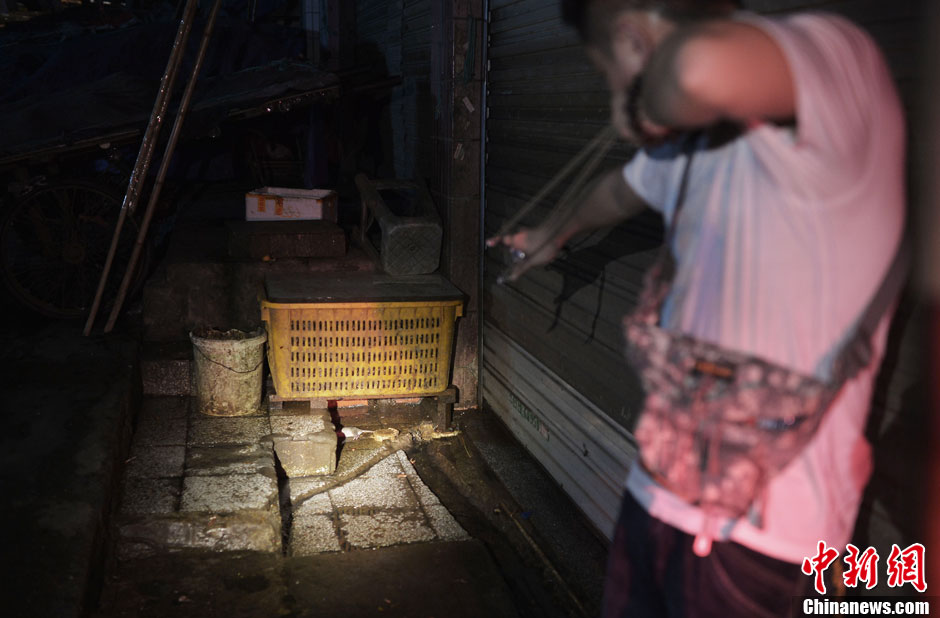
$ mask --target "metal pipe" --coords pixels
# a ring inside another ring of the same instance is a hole
[[[181,129],[190,106],[198,76],[202,68],[216,20],[221,4],[221,0],[214,0],[205,28],[193,69],[180,103],[174,122],[145,212],[122,282],[104,330],[105,334],[112,330],[125,300],[151,221],[165,181],[171,159],[180,135]]]
[[[121,231],[128,212],[133,213],[139,198],[140,190],[150,165],[154,147],[164,118],[179,67],[191,29],[199,0],[187,0],[186,4],[169,57],[167,67],[163,75],[151,115],[126,192],[113,237],[91,309],[83,331],[84,336],[89,336],[98,311],[116,252]]]

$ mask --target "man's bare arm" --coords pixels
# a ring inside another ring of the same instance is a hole
[[[675,129],[687,129],[709,126],[724,119],[750,125],[767,120],[788,120],[795,117],[796,101],[792,76],[782,50],[767,34],[752,25],[733,21],[715,21],[678,28],[663,41],[652,55],[644,75],[644,88],[639,101],[640,113],[652,124]]]
[[[542,224],[535,228],[521,230],[513,234],[489,239],[486,244],[491,247],[501,243],[524,254],[525,258],[515,264],[506,276],[507,280],[514,281],[531,268],[551,262],[569,239],[578,234],[618,223],[641,212],[646,208],[646,204],[626,183],[621,169],[617,168],[601,176],[581,201],[571,210],[564,208],[556,211]]]

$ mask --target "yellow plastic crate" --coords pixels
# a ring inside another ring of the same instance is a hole
[[[456,318],[462,315],[462,300],[446,299],[441,300],[337,302],[284,302],[262,301],[262,317],[268,332],[268,361],[278,397],[285,399],[328,399],[431,395],[448,388]]]

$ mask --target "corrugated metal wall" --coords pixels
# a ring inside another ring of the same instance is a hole
[[[602,533],[610,534],[624,472],[634,451],[629,432],[642,399],[639,387],[622,360],[621,316],[634,304],[642,275],[661,240],[661,224],[654,215],[648,215],[594,236],[547,269],[538,269],[516,284],[500,286],[494,283],[505,258],[489,251],[484,262],[484,319],[483,384],[485,400],[575,499]],[[557,0],[490,0],[488,53],[484,232],[490,236],[541,187],[608,121],[607,93],[600,77],[589,65],[573,32],[561,23]],[[845,14],[868,29],[883,47],[907,105],[912,106],[917,84],[917,53],[925,4],[919,0],[828,0],[752,0],[747,7],[769,15],[807,9],[823,9]],[[917,351],[908,343],[896,346],[876,402],[889,418],[898,418],[902,400],[916,374]],[[622,148],[605,160],[605,166],[621,165],[631,153]],[[551,204],[536,208],[527,223],[542,221]],[[898,328],[899,334],[915,331],[915,318]]]
[[[357,42],[360,48],[368,45],[370,54],[381,54],[389,75],[401,76],[402,84],[393,90],[389,110],[395,175],[399,178],[429,177],[431,173],[430,156],[434,113],[429,84],[431,47],[431,23],[430,0],[357,0],[356,9]]]

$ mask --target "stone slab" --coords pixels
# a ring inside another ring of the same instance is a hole
[[[308,477],[292,478],[288,481],[291,503],[295,505],[299,504],[310,497],[317,494],[327,487],[335,484],[335,480],[331,477]]]
[[[288,435],[292,439],[301,439],[308,434],[321,432],[326,430],[333,431],[333,426],[327,411],[309,411],[305,414],[272,415],[270,420],[272,433]]]
[[[294,518],[317,514],[322,515],[329,515],[333,513],[334,509],[333,505],[328,493],[324,492],[313,496],[296,505],[293,511]]]
[[[312,434],[307,434],[307,438],[298,440],[282,439],[274,439],[274,449],[281,466],[289,478],[332,474],[336,468],[336,459],[337,439],[335,433],[331,429]]]
[[[291,529],[290,556],[306,556],[330,552],[336,552],[342,549],[339,538],[334,526],[334,519],[331,515],[319,514],[310,514],[299,517],[295,515]]]
[[[194,446],[233,445],[254,444],[259,442],[261,438],[270,433],[270,424],[267,417],[240,417],[214,418],[194,414],[191,420],[191,426],[188,438],[188,445]]]
[[[431,541],[436,535],[420,512],[404,510],[406,511],[379,511],[368,514],[347,514],[340,512],[340,534],[350,546],[362,549],[367,548],[384,547],[398,544]]]
[[[271,449],[258,444],[246,444],[248,445],[226,446],[191,447],[188,451],[185,464],[185,472],[187,476],[204,476],[242,474],[249,474],[261,472],[271,475],[275,471],[274,458]]]
[[[405,473],[396,453],[391,456],[388,456],[378,462],[363,473],[361,478],[390,477],[400,478],[400,475]]]
[[[378,476],[376,477],[362,477],[351,481],[337,488],[329,490],[330,497],[337,509],[348,508],[406,508],[417,509],[417,501],[408,481],[404,478]]]
[[[216,514],[232,513],[245,510],[264,510],[277,509],[278,499],[278,488],[276,479],[264,474],[238,474],[222,476],[191,476],[184,479],[180,505],[180,512],[202,512]]]

